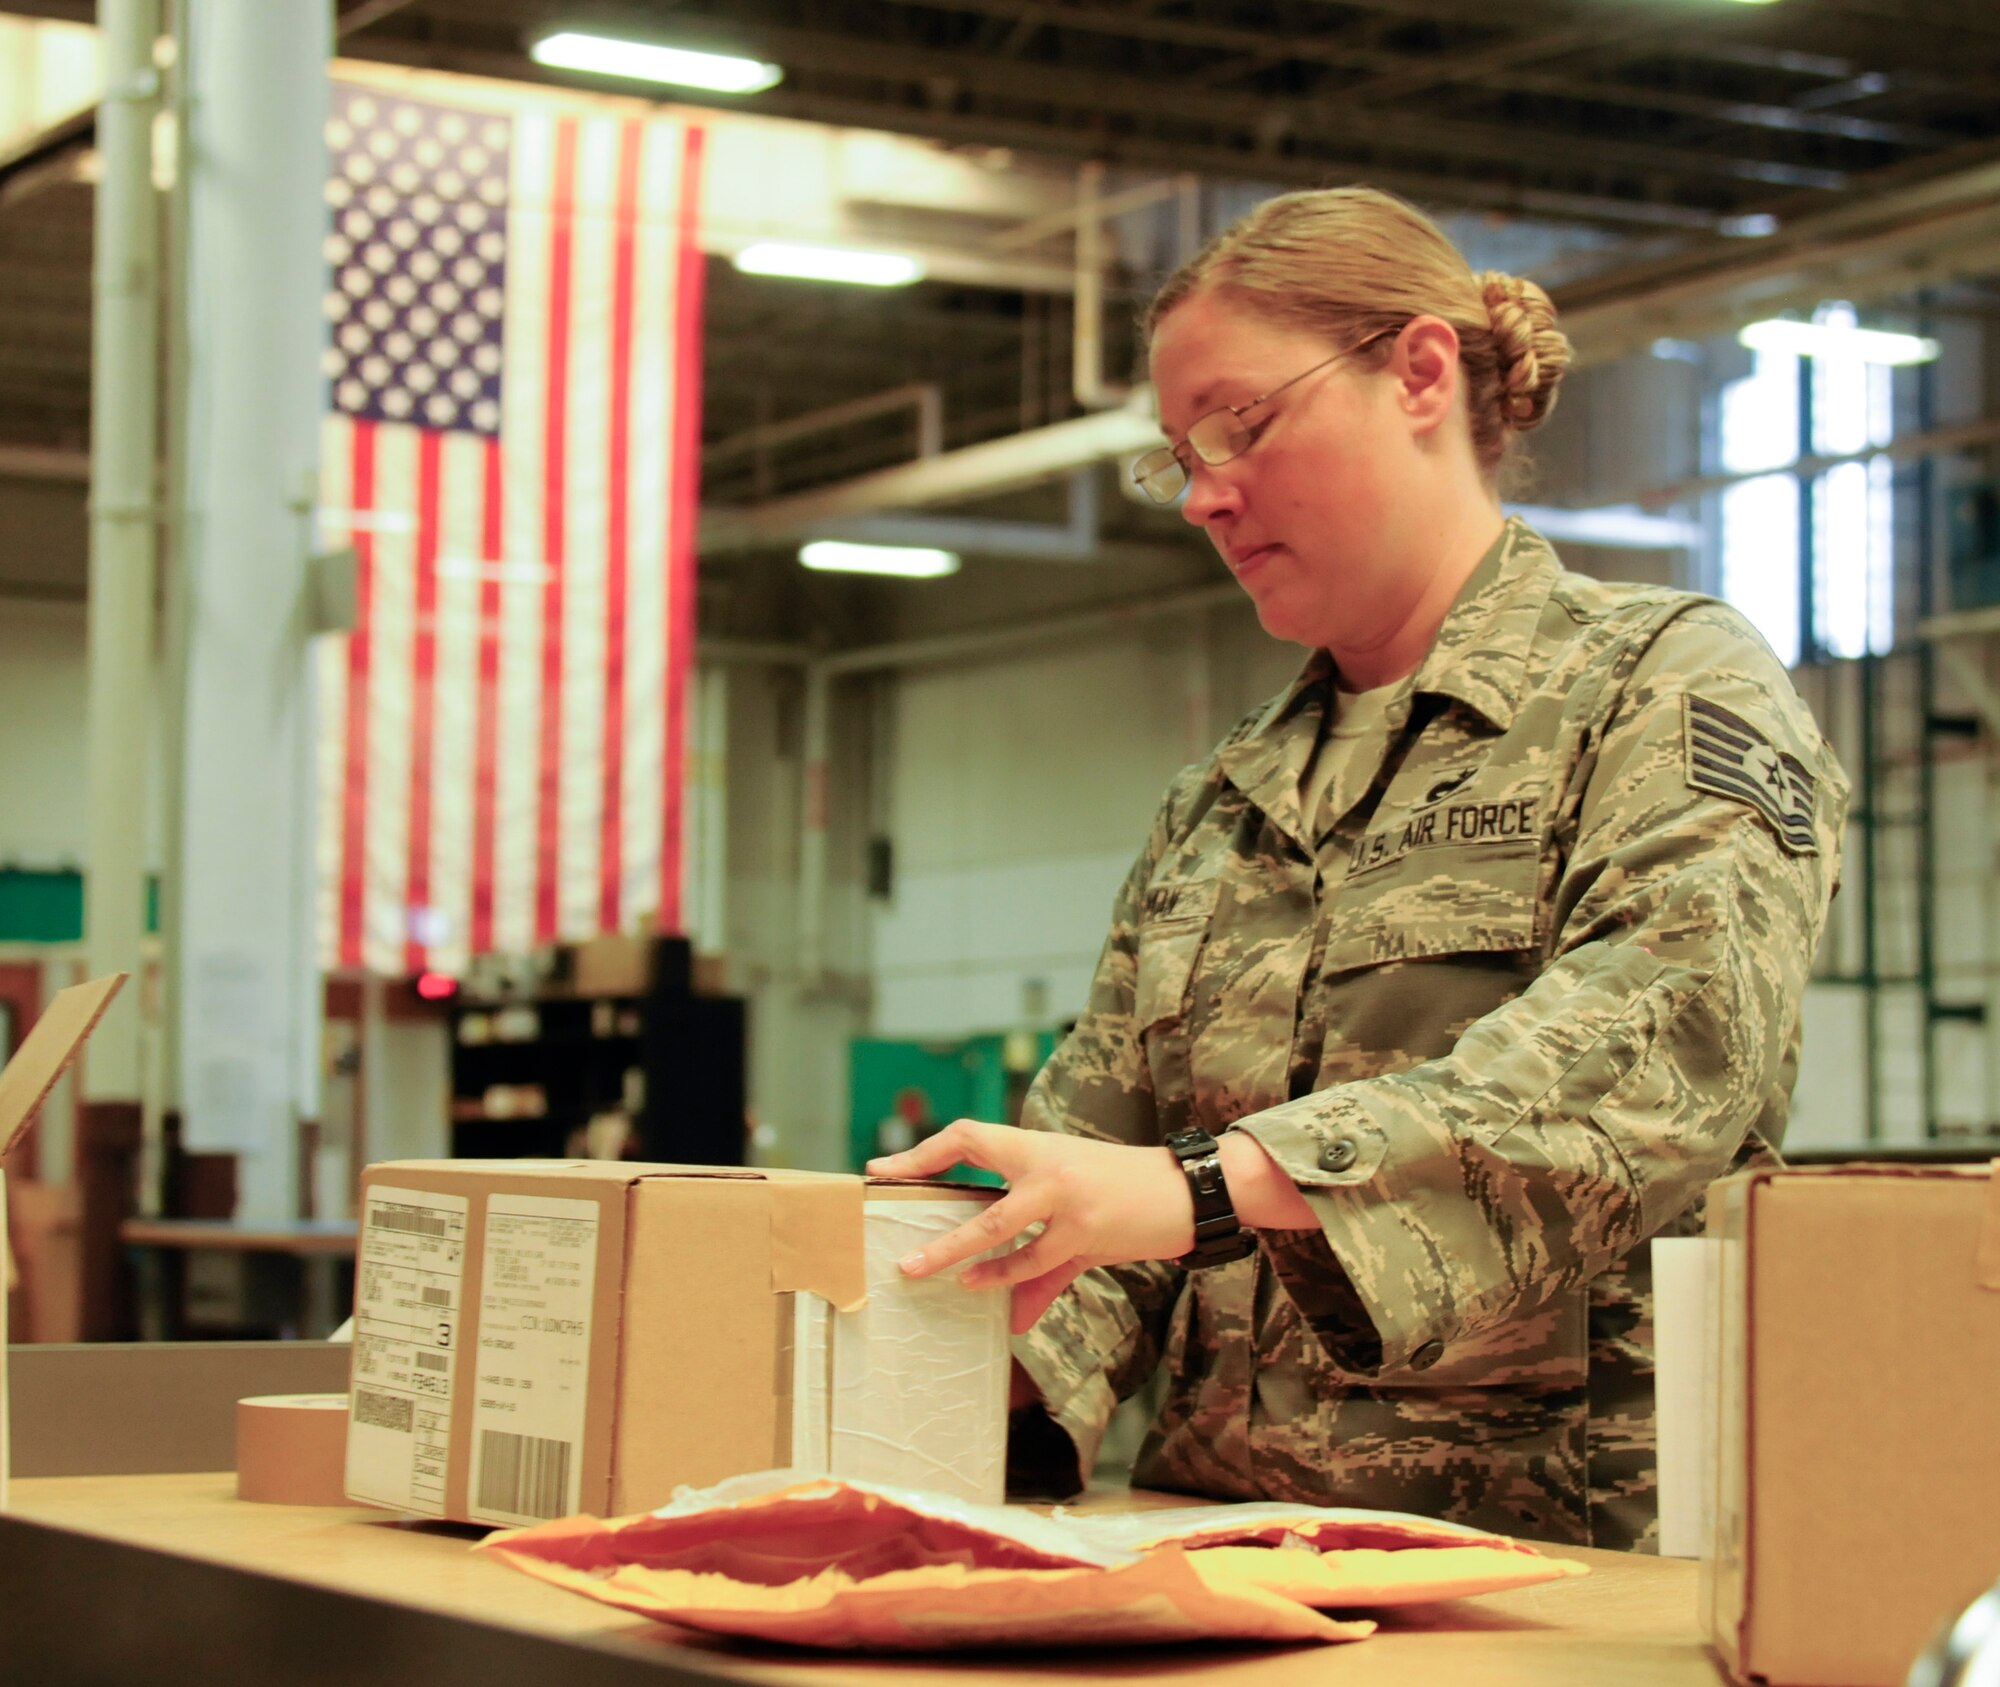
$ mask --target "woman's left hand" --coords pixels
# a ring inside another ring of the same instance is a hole
[[[960,1161],[998,1173],[1008,1181],[1008,1192],[970,1221],[901,1260],[901,1268],[912,1277],[926,1277],[1020,1237],[1039,1223],[1041,1234],[998,1258],[969,1266],[959,1279],[970,1289],[1014,1285],[1012,1312],[1015,1333],[1027,1330],[1082,1271],[1096,1266],[1181,1256],[1193,1247],[1193,1202],[1177,1159],[1166,1147],[1138,1147],[961,1119],[908,1151],[868,1161],[870,1175],[915,1178],[939,1175]]]

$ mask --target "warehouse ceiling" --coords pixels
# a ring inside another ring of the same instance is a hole
[[[1514,0],[1286,0],[1260,5],[1187,0],[691,0],[682,5],[543,0],[344,0],[340,52],[399,65],[646,92],[541,70],[526,54],[536,36],[560,26],[757,55],[785,70],[769,93],[715,103],[775,117],[897,132],[992,168],[1036,171],[1067,187],[1084,163],[1105,165],[1112,191],[1156,179],[1177,189],[1146,213],[1183,237],[1277,187],[1366,180],[1495,227],[1541,225],[1557,286],[1628,317],[1630,300],[1604,273],[1642,275],[1658,290],[1780,250],[1786,238],[1878,202],[1909,207],[1893,229],[1854,236],[1875,253],[1918,251],[1928,183],[1973,184],[2000,155],[2000,11],[1959,0]],[[1068,293],[934,280],[888,294],[751,278],[710,259],[705,474],[711,502],[736,507],[851,477],[911,455],[913,418],[905,407],[771,449],[758,445],[775,423],[917,382],[940,388],[947,448],[1075,416]],[[90,188],[77,178],[88,122],[0,168],[0,455],[76,450],[88,430]],[[1116,245],[1105,297],[1107,375],[1131,374],[1130,317],[1153,279]],[[1990,211],[1943,278],[1960,284],[2000,269]],[[1115,531],[1171,538],[1157,519],[1109,500]],[[39,0],[7,11],[89,20],[88,0]],[[1071,230],[1057,226],[1035,248],[1055,266],[1072,263]],[[1011,512],[1065,519],[1058,490]],[[1898,285],[1937,279],[1918,264]],[[716,572],[755,566],[733,555]]]

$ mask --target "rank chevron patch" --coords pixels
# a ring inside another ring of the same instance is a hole
[[[1813,825],[1816,791],[1814,776],[1798,758],[1776,749],[1756,727],[1730,710],[1706,698],[1688,694],[1684,698],[1686,777],[1688,786],[1749,805],[1768,819],[1784,847],[1793,854],[1817,854],[1818,844]]]

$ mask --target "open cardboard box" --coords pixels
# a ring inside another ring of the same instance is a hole
[[[793,1468],[913,1487],[993,1504],[1003,1499],[1009,1354],[1007,1294],[966,1291],[947,1276],[913,1283],[895,1269],[902,1255],[972,1216],[998,1192],[803,1172],[602,1161],[453,1161],[379,1163],[364,1173],[346,1481],[350,1498],[453,1521],[513,1525],[582,1512],[615,1517],[665,1504],[677,1488],[759,1470]]]
[[[1758,1170],[1723,1181],[1710,1192],[1709,1233],[1722,1241],[1718,1278],[1719,1399],[1715,1535],[1702,1574],[1702,1622],[1722,1662],[1739,1680],[1777,1687],[1899,1687],[1938,1626],[2000,1577],[2000,1161],[1994,1167],[1873,1165]]]
[[[119,973],[65,989],[52,1000],[18,1050],[0,1071],[0,1510],[6,1506],[11,1438],[7,1402],[7,1289],[13,1278],[13,1256],[7,1233],[6,1156],[18,1142],[49,1093],[87,1039],[128,975]]]

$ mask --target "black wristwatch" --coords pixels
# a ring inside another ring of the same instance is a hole
[[[1219,1158],[1218,1140],[1197,1125],[1167,1135],[1165,1145],[1179,1160],[1193,1199],[1195,1246],[1177,1262],[1184,1267],[1198,1269],[1223,1265],[1246,1257],[1256,1250],[1255,1236],[1243,1230],[1231,1200]]]

